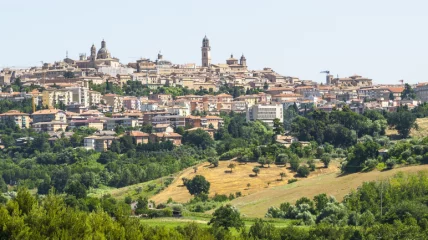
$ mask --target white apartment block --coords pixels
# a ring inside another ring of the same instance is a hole
[[[247,122],[252,121],[259,120],[266,123],[270,126],[272,127],[273,125],[273,121],[276,117],[277,118],[282,122],[283,122],[283,106],[280,104],[258,104],[247,108],[246,114],[246,118]]]

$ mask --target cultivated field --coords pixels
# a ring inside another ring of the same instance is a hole
[[[309,198],[322,193],[336,197],[339,201],[353,189],[355,189],[364,182],[384,179],[392,176],[399,172],[408,172],[408,173],[428,170],[428,165],[421,165],[417,166],[411,166],[380,172],[376,170],[366,173],[358,173],[340,176],[335,172],[333,172],[308,179],[291,184],[273,187],[256,192],[250,195],[235,199],[230,203],[240,209],[241,213],[245,216],[252,217],[263,217],[270,206],[275,206],[279,207],[280,203],[287,202],[293,203],[298,199],[305,196]]]
[[[158,203],[164,203],[170,198],[177,202],[184,203],[191,199],[191,195],[189,194],[187,189],[183,186],[182,181],[183,177],[190,179],[197,175],[202,175],[211,183],[210,194],[212,197],[215,193],[228,195],[231,193],[241,192],[243,196],[256,193],[266,189],[270,189],[279,186],[287,185],[287,180],[294,177],[295,173],[284,167],[271,164],[270,169],[266,164],[264,168],[260,168],[260,173],[255,177],[252,169],[256,166],[261,166],[257,163],[240,164],[235,161],[220,161],[219,166],[215,168],[211,167],[208,163],[203,163],[199,165],[196,174],[192,167],[186,170],[167,188],[157,195],[153,196],[151,199]],[[310,174],[308,179],[297,178],[301,181],[306,181],[309,179],[318,177],[330,173],[339,171],[336,163],[334,163],[327,169],[323,168],[321,163],[318,163],[318,169]],[[227,167],[231,162],[235,163],[236,166],[232,173],[230,171]],[[280,173],[284,171],[287,175],[282,182],[280,180]],[[248,182],[250,185],[249,189],[247,186]]]

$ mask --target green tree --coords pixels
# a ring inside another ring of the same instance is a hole
[[[286,173],[285,172],[281,172],[280,174],[281,180],[282,181],[285,176],[286,178]]]
[[[285,131],[283,125],[280,121],[280,119],[276,118],[273,121],[273,127],[275,135],[280,135],[284,134]]]
[[[137,200],[137,202],[135,210],[135,214],[139,215],[145,213],[148,209],[148,202],[147,198],[143,198],[140,196]]]
[[[84,185],[78,181],[73,181],[69,183],[68,183],[65,189],[65,192],[69,195],[75,196],[77,199],[84,198],[86,197],[87,193],[87,191]]]
[[[210,186],[210,182],[207,181],[204,176],[200,175],[196,175],[192,180],[187,180],[185,184],[186,187],[191,195],[197,195],[203,193],[208,194],[209,192]]]
[[[206,149],[211,147],[214,146],[214,141],[209,134],[209,133],[201,129],[196,129],[198,130],[191,131],[187,131],[183,136],[183,143],[185,144],[189,144]]]
[[[318,213],[320,212],[326,207],[329,200],[326,194],[324,193],[322,194],[321,194],[314,196],[314,200],[316,209]]]
[[[19,208],[19,209],[22,213],[23,214],[29,214],[32,209],[36,206],[37,202],[37,200],[32,196],[28,190],[22,187],[21,186],[18,190],[16,198],[13,200],[18,204]]]
[[[208,225],[212,225],[215,228],[224,228],[225,230],[229,230],[229,228],[234,228],[238,230],[242,229],[245,225],[242,219],[241,219],[239,211],[234,207],[229,204],[222,206],[216,210],[213,214],[213,218],[209,221]]]
[[[309,176],[310,172],[310,170],[307,166],[303,165],[305,166],[300,166],[297,171],[297,172],[301,177],[305,177]]]
[[[275,239],[279,239],[279,234],[274,225],[265,221],[261,219],[256,219],[255,223],[250,227],[249,234],[250,239],[266,239],[266,240],[270,239],[274,240]]]
[[[325,163],[324,164],[324,167],[327,168],[328,168],[331,161],[331,156],[328,154],[323,154],[321,158],[321,162]]]
[[[294,155],[295,156],[292,156],[289,162],[290,164],[290,166],[293,171],[297,171],[300,165],[300,163],[298,157]]]
[[[396,112],[390,113],[388,116],[388,124],[396,129],[402,138],[407,138],[409,135],[412,128],[416,128],[417,126],[415,122],[416,122],[416,117],[406,108],[408,107],[399,107]]]
[[[228,166],[228,168],[232,169],[230,170],[232,174],[234,168],[237,166],[233,163],[230,163]]]
[[[288,155],[286,154],[278,154],[278,156],[276,158],[276,164],[281,165],[287,166],[286,165],[286,164],[288,160]]]
[[[260,171],[260,168],[258,167],[254,167],[252,171],[256,174],[257,177]]]
[[[3,177],[0,176],[0,196],[1,194],[1,193],[6,192],[7,192],[7,185],[3,178]]]
[[[208,161],[213,167],[218,167],[219,165],[219,161],[217,157],[210,157],[209,156]]]
[[[403,92],[401,94],[401,99],[416,99],[417,97],[415,92],[411,86],[407,83],[406,82]]]

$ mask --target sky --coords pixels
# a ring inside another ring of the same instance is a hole
[[[202,40],[205,35],[210,39],[212,63],[223,63],[232,53],[237,59],[244,53],[249,68],[257,70],[268,67],[283,75],[321,82],[325,81],[325,76],[321,71],[328,70],[335,76],[344,77],[356,74],[373,79],[374,83],[389,83],[398,84],[401,79],[409,83],[427,82],[426,67],[428,63],[428,0],[361,0],[355,1],[333,0],[218,0],[214,1],[178,0],[151,1],[141,0],[75,0],[71,1],[33,0],[2,0],[0,7],[0,67],[16,67],[41,66],[41,62],[53,62],[65,58],[67,50],[70,58],[78,59],[79,53],[90,54],[90,47],[94,43],[99,50],[103,38],[113,56],[119,58],[122,63],[134,62],[141,57],[154,59],[160,50],[165,58],[177,64],[194,63],[201,65],[201,50]]]

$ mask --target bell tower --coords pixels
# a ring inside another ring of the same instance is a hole
[[[201,47],[202,57],[202,67],[209,67],[211,64],[211,48],[209,43],[209,39],[205,36],[202,43],[202,49]]]

